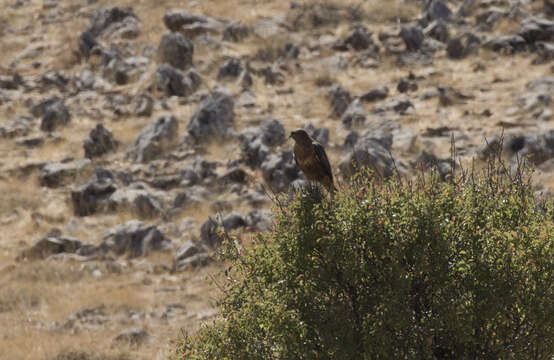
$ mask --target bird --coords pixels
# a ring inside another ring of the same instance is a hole
[[[317,182],[321,184],[332,194],[337,190],[334,184],[332,170],[326,153],[322,145],[310,137],[308,133],[304,130],[300,129],[291,132],[290,136],[295,142],[293,151],[296,164],[305,175],[308,180]]]

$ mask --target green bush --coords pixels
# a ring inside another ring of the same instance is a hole
[[[552,221],[554,212],[551,203],[537,203],[527,176],[520,171],[513,177],[493,166],[484,172],[442,182],[434,173],[411,183],[397,179],[380,186],[365,176],[357,176],[352,187],[341,190],[331,201],[314,189],[300,194],[288,204],[276,201],[276,224],[273,233],[261,235],[244,247],[235,239],[229,239],[221,250],[230,265],[225,271],[227,282],[219,285],[224,294],[220,302],[220,316],[210,325],[184,340],[177,350],[177,359],[551,359],[554,352],[554,234]]]

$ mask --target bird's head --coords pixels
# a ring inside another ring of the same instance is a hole
[[[295,142],[306,143],[311,143],[312,141],[311,137],[308,134],[305,130],[299,129],[291,132],[289,137],[292,138]]]

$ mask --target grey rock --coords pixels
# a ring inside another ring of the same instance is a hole
[[[202,243],[212,248],[214,248],[220,244],[222,240],[218,233],[220,226],[214,218],[210,216],[200,227],[200,234]]]
[[[241,155],[246,164],[252,168],[259,167],[269,154],[270,152],[270,148],[281,145],[286,141],[286,136],[284,127],[277,119],[271,118],[265,118],[259,127],[246,128],[240,135],[242,155]]]
[[[150,117],[152,114],[154,105],[154,101],[152,97],[148,95],[144,94],[137,97],[135,108],[135,114],[136,116],[145,117]]]
[[[336,117],[340,118],[344,112],[345,112],[352,100],[350,93],[339,85],[335,83],[331,88],[328,94],[328,97],[331,105],[332,111],[332,115]]]
[[[100,209],[108,207],[108,199],[117,189],[114,176],[111,172],[101,169],[97,169],[95,174],[91,180],[71,190],[71,199],[75,216],[88,216],[94,214]]]
[[[399,35],[403,40],[406,46],[406,50],[411,52],[420,50],[423,43],[424,37],[423,31],[417,25],[408,26],[402,27]]]
[[[242,227],[246,227],[248,224],[246,218],[241,214],[234,212],[230,214],[229,214],[223,218],[223,227],[226,231],[230,231],[235,230]]]
[[[14,74],[10,76],[6,76],[0,75],[0,89],[11,90],[16,90],[20,87],[19,86],[23,85],[23,78],[17,73]]]
[[[262,174],[263,178],[273,191],[277,192],[286,191],[289,185],[295,180],[301,176],[299,171],[293,159],[293,155],[292,151],[284,151],[279,154],[270,154],[261,165]]]
[[[119,225],[107,231],[102,242],[95,251],[101,254],[106,254],[111,253],[117,256],[127,255],[130,258],[143,257],[154,251],[168,251],[172,246],[172,242],[159,231],[157,227],[145,224],[137,220],[132,220]]]
[[[228,58],[222,65],[219,69],[217,79],[219,80],[230,79],[228,78],[234,79],[238,78],[240,74],[244,71],[241,61],[237,58]]]
[[[360,95],[360,100],[364,102],[373,102],[385,99],[388,95],[389,91],[388,87],[381,87],[383,88],[379,88],[371,90],[361,96]]]
[[[36,260],[45,259],[51,255],[63,253],[75,253],[83,245],[78,239],[62,237],[61,234],[55,233],[57,234],[50,234],[45,237],[38,240],[34,245],[29,248],[24,250],[18,255],[17,260],[21,260],[25,259],[30,260]]]
[[[341,121],[343,125],[347,128],[359,126],[363,125],[365,123],[367,114],[365,108],[361,104],[360,99],[355,99],[348,107],[341,117]]]
[[[108,199],[108,207],[112,210],[127,210],[129,211],[141,219],[150,219],[158,217],[163,213],[163,210],[158,199],[151,194],[145,189],[129,187],[127,188],[120,188],[113,192]]]
[[[371,40],[372,33],[368,31],[365,27],[361,26],[356,26],[350,33],[346,38],[338,41],[333,45],[333,49],[341,51],[347,51],[351,49],[358,51],[365,50],[374,45],[372,39]]]
[[[249,27],[238,22],[234,22],[229,24],[224,28],[223,33],[223,40],[231,42],[240,42],[246,38],[250,35],[250,31]]]
[[[90,167],[91,161],[88,159],[82,159],[82,160],[66,162],[48,163],[43,167],[39,176],[40,185],[52,188],[60,187],[68,184],[79,176]]]
[[[528,46],[528,45],[524,38],[518,35],[505,35],[488,41],[484,46],[489,49],[496,52],[501,52],[507,54],[512,54],[518,52],[526,51]]]
[[[158,67],[156,74],[156,87],[164,92],[168,96],[178,96],[185,97],[194,93],[199,87],[202,81],[201,77],[195,69],[190,69],[186,74],[168,64],[163,64]]]
[[[225,172],[225,173],[221,175],[220,179],[220,183],[225,184],[245,184],[247,179],[248,175],[245,170],[239,167],[233,167]]]
[[[139,347],[151,341],[152,337],[147,331],[146,329],[140,328],[128,328],[119,333],[115,338],[115,341],[121,343],[125,343],[130,345],[134,347]]]
[[[114,6],[112,7],[104,7],[97,10],[91,18],[91,24],[88,30],[95,37],[108,34],[111,37],[120,37],[126,39],[136,38],[140,32],[140,27],[139,22],[131,7],[120,7]]]
[[[140,163],[146,163],[162,155],[168,148],[172,146],[174,141],[177,137],[178,125],[177,119],[172,116],[162,116],[153,123],[144,128],[135,139],[127,151],[127,156],[135,162]]]
[[[192,137],[196,143],[207,143],[211,141],[224,139],[230,135],[234,124],[234,102],[232,97],[226,92],[217,90],[201,102],[199,107],[189,121],[186,130],[187,134]]]
[[[184,10],[175,9],[168,12],[163,16],[163,21],[166,27],[171,31],[176,32],[182,30],[183,26],[187,25],[191,25],[197,23],[206,23],[211,19],[203,15],[200,15],[191,13]]]
[[[256,231],[262,232],[266,232],[270,230],[273,225],[271,212],[264,210],[255,209],[251,211],[247,214],[246,219],[247,225],[251,228]]]
[[[447,47],[447,54],[449,58],[454,59],[462,59],[466,57],[477,50],[481,43],[480,39],[471,33],[466,33],[462,35],[454,38],[453,38],[448,42]]]
[[[169,32],[171,33],[164,34],[159,45],[158,51],[160,62],[168,64],[180,70],[185,70],[191,67],[193,63],[194,46],[193,43],[178,32]]]
[[[108,34],[110,38],[116,37],[124,39],[135,39],[140,33],[140,25],[139,18],[134,13],[132,7],[105,7],[98,10],[91,20],[91,25],[90,29],[93,34],[97,35],[104,35]]]
[[[423,23],[428,23],[436,20],[449,21],[452,16],[452,12],[446,4],[441,0],[432,0],[427,3],[424,9],[424,13],[422,19]]]
[[[392,135],[386,134],[380,137],[368,136],[356,141],[353,151],[342,158],[338,166],[343,177],[348,180],[361,169],[366,168],[371,169],[378,178],[383,179],[391,177],[394,173],[394,164],[391,157],[390,152],[392,145]]]
[[[534,43],[538,41],[554,41],[554,21],[540,18],[531,17],[523,20],[518,31],[518,35],[522,37],[529,43]]]
[[[99,45],[96,39],[94,34],[88,30],[84,30],[81,34],[78,40],[78,48],[80,52],[84,57],[88,59],[92,55],[97,54],[98,56],[101,52]]]
[[[184,271],[195,268],[207,265],[213,261],[211,256],[206,252],[201,252],[174,262],[173,271],[178,272]]]
[[[26,136],[29,132],[31,128],[32,124],[32,119],[28,117],[22,116],[18,118],[6,121],[3,125],[0,126],[0,137],[5,138],[13,138],[17,137]]]
[[[447,24],[444,21],[438,20],[432,22],[426,27],[423,30],[424,35],[432,38],[443,43],[447,43],[450,38],[450,35]]]
[[[46,99],[31,107],[30,112],[36,117],[42,117],[40,129],[44,131],[50,132],[54,130],[59,126],[68,124],[71,120],[71,116],[68,109],[65,105],[62,99],[56,96],[51,97]]]
[[[109,152],[116,150],[119,144],[119,142],[114,138],[112,133],[108,130],[101,124],[98,124],[95,128],[90,131],[89,136],[84,142],[85,157],[91,159],[95,157],[99,157]]]

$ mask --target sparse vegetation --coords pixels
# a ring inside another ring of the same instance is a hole
[[[177,359],[501,359],[550,359],[554,345],[554,231],[552,202],[537,205],[530,182],[530,173],[521,166],[512,176],[502,164],[493,159],[485,172],[466,174],[443,183],[434,172],[411,184],[397,178],[380,187],[364,175],[356,176],[353,187],[344,189],[333,201],[321,200],[318,190],[298,193],[296,199],[287,205],[277,202],[278,221],[272,234],[260,235],[250,247],[241,245],[234,239],[229,239],[222,253],[232,263],[225,271],[228,281],[219,285],[224,294],[221,299],[219,320],[184,341],[178,351]]]

